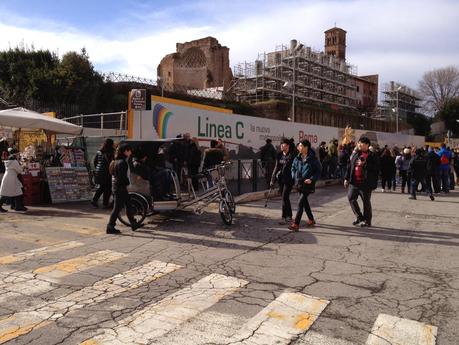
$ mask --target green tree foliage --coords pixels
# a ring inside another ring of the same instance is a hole
[[[14,103],[28,105],[32,99],[43,101],[52,101],[56,95],[54,91],[55,71],[59,63],[58,57],[54,54],[48,51],[39,50],[38,51],[15,48],[5,52],[0,52],[0,90],[5,98]]]
[[[56,54],[49,51],[20,48],[0,52],[0,96],[7,100],[8,102],[40,111],[49,110],[64,112],[64,109],[71,109],[62,115],[69,116],[78,113],[94,113],[125,110],[127,105],[127,90],[125,95],[119,95],[120,90],[113,87],[112,83],[104,81],[102,77],[94,68],[84,48],[79,52],[68,52],[60,59]]]
[[[430,127],[433,119],[422,114],[416,113],[414,113],[407,117],[407,123],[413,127],[415,134],[414,132],[415,135],[428,136],[430,133]]]
[[[454,137],[459,137],[459,98],[454,98],[445,103],[441,110],[437,114],[437,118],[444,121],[446,129],[452,131]]]

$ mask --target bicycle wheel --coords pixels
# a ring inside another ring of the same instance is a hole
[[[130,205],[131,211],[135,220],[138,224],[142,224],[146,217],[147,211],[147,202],[143,196],[137,193],[130,193]],[[130,222],[127,215],[126,208],[123,208],[120,213],[118,217],[121,223],[127,226],[131,226]]]
[[[221,199],[219,205],[219,212],[224,224],[227,225],[231,225],[232,223],[233,216],[230,208],[226,200],[225,199]]]
[[[225,190],[224,193],[224,198],[227,202],[229,206],[232,213],[234,214],[236,211],[236,204],[234,198],[232,194],[229,190]]]

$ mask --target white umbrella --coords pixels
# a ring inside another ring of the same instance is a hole
[[[14,109],[0,110],[0,126],[19,128],[36,129],[42,129],[54,133],[65,134],[80,135],[83,129],[82,127],[57,119],[23,108],[12,108]]]

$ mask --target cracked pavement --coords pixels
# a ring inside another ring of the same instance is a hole
[[[459,336],[459,258],[457,254],[459,243],[459,193],[454,191],[432,202],[422,195],[415,202],[398,193],[373,193],[373,228],[352,227],[353,216],[342,187],[328,187],[317,190],[310,200],[318,225],[293,234],[279,224],[280,200],[272,200],[265,209],[263,200],[238,206],[233,226],[223,226],[215,208],[199,217],[188,211],[152,216],[145,227],[135,232],[119,225],[121,236],[105,236],[104,229],[109,211],[95,210],[84,204],[71,204],[48,207],[33,207],[27,215],[10,213],[0,215],[0,343],[17,344],[219,344],[265,344],[276,339],[278,344],[308,344],[337,345],[364,344],[378,338],[382,344],[395,344],[386,333],[399,332],[398,328],[417,327],[428,332],[439,345],[455,345]],[[283,300],[289,295],[306,297],[304,304]],[[317,312],[313,301],[323,300]],[[297,197],[292,195],[292,206]]]

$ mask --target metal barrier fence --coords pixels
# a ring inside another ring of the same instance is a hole
[[[227,181],[228,187],[234,195],[239,195],[250,192],[265,190],[269,187],[268,183],[265,178],[265,169],[260,160],[254,159],[243,159],[239,160],[233,160],[233,164],[226,168],[225,174],[225,178]]]
[[[127,112],[112,112],[110,113],[84,114],[63,118],[62,120],[84,127],[88,128],[109,129],[118,129],[121,131],[127,129]]]

